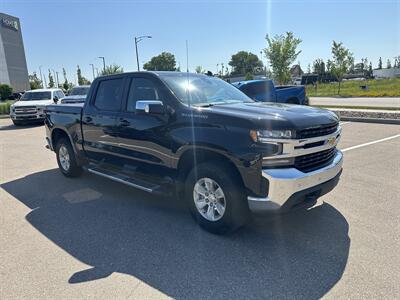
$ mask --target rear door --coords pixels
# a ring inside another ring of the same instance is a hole
[[[106,78],[98,81],[93,94],[89,102],[85,105],[82,116],[82,128],[84,144],[84,148],[87,154],[90,159],[98,162],[117,163],[115,155],[115,148],[117,144],[116,131],[116,120],[121,111],[122,104],[125,91],[125,84],[126,80],[124,76],[117,76],[110,78]]]
[[[167,113],[163,114],[153,114],[139,113],[136,109],[136,101],[146,101],[151,100],[162,101],[165,108],[167,105],[167,92],[164,86],[156,79],[151,76],[139,75],[133,75],[129,78],[126,101],[123,105],[122,111],[117,120],[118,142],[118,153],[126,165],[141,166],[153,166],[169,166],[171,163],[171,150],[170,148],[171,142],[168,136],[168,128],[169,117]]]

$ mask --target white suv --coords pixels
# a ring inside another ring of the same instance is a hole
[[[64,92],[60,89],[38,89],[25,92],[19,101],[15,102],[10,108],[10,116],[12,120],[15,125],[21,125],[25,123],[43,121],[45,117],[45,113],[44,110],[46,105],[57,103],[60,100],[65,97]]]

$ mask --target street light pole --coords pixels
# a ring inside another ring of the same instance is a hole
[[[106,66],[105,62],[105,58],[106,57],[102,56],[97,57],[103,60],[103,72],[105,72]]]
[[[94,64],[90,64],[92,68],[93,77],[93,81],[95,78],[95,73],[94,68]]]
[[[152,36],[139,36],[141,37],[136,37],[134,38],[135,44],[136,56],[137,66],[137,70],[140,71],[139,60],[138,49],[137,44],[141,41],[146,38],[152,38]]]
[[[41,69],[42,65],[40,65],[39,68],[41,83],[41,84],[44,89],[44,84],[43,80],[42,71]]]
[[[59,84],[59,80],[58,73],[60,72],[56,71],[56,77],[57,83],[57,87],[58,89],[60,85]]]

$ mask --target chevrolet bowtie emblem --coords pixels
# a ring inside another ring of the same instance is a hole
[[[330,137],[327,141],[328,144],[330,145],[334,145],[336,141],[336,138],[334,137]]]

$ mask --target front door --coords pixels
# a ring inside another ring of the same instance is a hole
[[[154,100],[161,101],[166,105],[165,90],[164,92],[161,85],[155,78],[136,75],[129,78],[127,97],[122,109],[121,113],[117,119],[118,143],[118,153],[124,160],[126,165],[150,167],[170,166],[172,157],[170,147],[171,143],[168,137],[168,121],[169,119],[167,114],[148,114],[136,111],[136,101]]]

